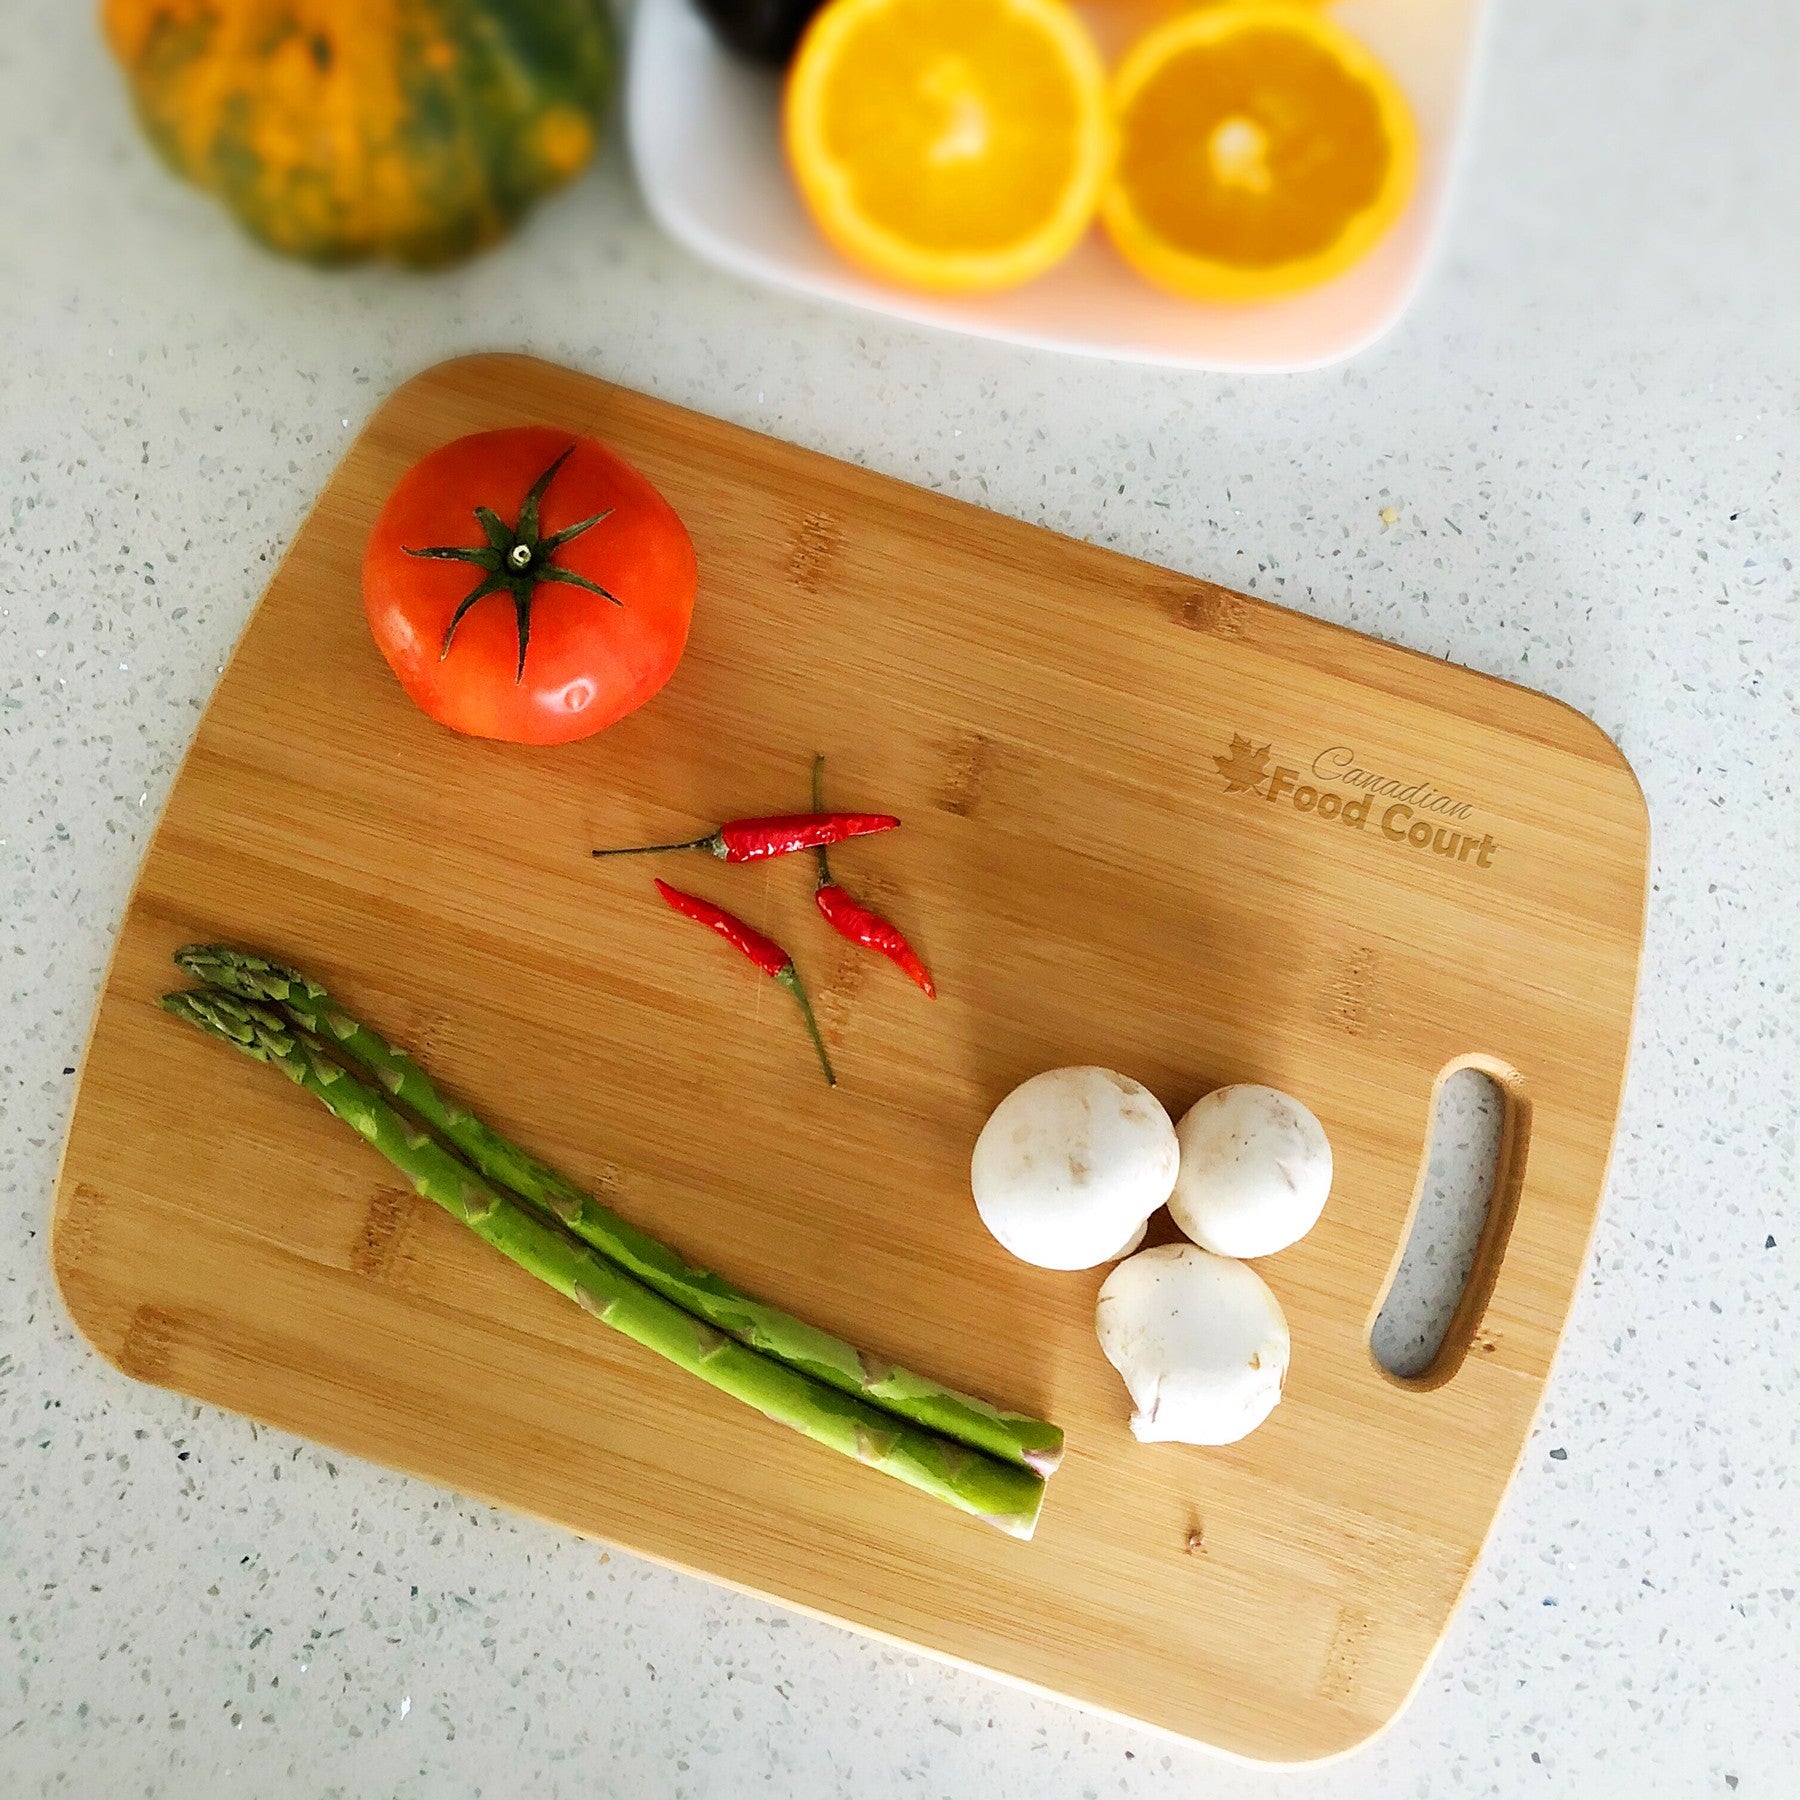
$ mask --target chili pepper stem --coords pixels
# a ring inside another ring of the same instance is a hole
[[[795,997],[808,1031],[816,1048],[824,1074],[830,1087],[834,1088],[838,1085],[826,1046],[807,993],[794,965],[790,963],[787,968],[775,976],[775,980]]]
[[[822,774],[825,758],[823,753],[815,753],[812,771],[812,805],[814,813],[822,813],[824,809],[822,797]],[[831,884],[832,879],[826,846],[822,844],[815,848],[819,872],[815,888],[822,888]]]
[[[659,854],[695,850],[706,850],[716,857],[724,858],[728,852],[721,835],[716,832],[694,840],[657,845],[599,849],[590,852],[593,857],[602,859],[614,857]]]

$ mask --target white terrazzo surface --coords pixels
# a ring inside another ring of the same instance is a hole
[[[0,1794],[19,1795],[1055,1796],[1791,1796],[1800,1791],[1796,1117],[1800,837],[1795,465],[1800,446],[1800,24],[1787,0],[1499,1],[1476,145],[1443,268],[1400,332],[1351,367],[1289,380],[1226,380],[1084,366],[901,330],[755,293],[692,263],[649,228],[615,159],[491,259],[448,277],[310,273],[263,258],[156,167],[129,124],[86,3],[11,0],[0,40],[0,1581]],[[134,867],[217,671],[275,559],[354,428],[403,375],[457,350],[514,346],[1554,692],[1593,715],[1629,752],[1649,793],[1658,853],[1636,1065],[1599,1243],[1535,1439],[1470,1596],[1413,1706],[1381,1742],[1340,1765],[1289,1778],[1249,1770],[792,1618],[123,1380],[75,1339],[47,1275],[46,1211],[78,1053]]]

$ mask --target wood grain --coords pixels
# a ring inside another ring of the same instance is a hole
[[[1390,1719],[1420,1677],[1492,1523],[1538,1404],[1594,1227],[1625,1064],[1645,901],[1646,813],[1626,763],[1588,720],[1538,696],[533,361],[486,356],[438,367],[395,394],[348,454],[268,590],[199,730],[132,898],[89,1048],[59,1192],[54,1266],[79,1326],[124,1371],[789,1604],[1255,1759],[1302,1762],[1347,1750]],[[696,1258],[862,1344],[1064,1424],[1072,1446],[1034,1543],[1017,1544],[782,1432],[596,1327],[422,1203],[300,1093],[160,1015],[171,949],[194,936],[238,941],[308,966],[506,1128]],[[1219,1452],[1135,1444],[1091,1323],[1099,1272],[1060,1276],[1013,1263],[984,1235],[966,1192],[967,1156],[984,1114],[1020,1078],[1080,1060],[1145,1079],[1176,1113],[1219,1082],[1262,1079],[1301,1094],[1326,1123],[1338,1157],[1334,1197],[1308,1240],[1261,1266],[1289,1314],[1295,1359],[1284,1405],[1247,1443]],[[363,629],[356,570],[372,516],[406,465],[459,433],[532,420],[601,435],[664,490],[694,531],[703,584],[688,658],[658,701],[593,742],[545,753],[454,738],[407,705]],[[826,1091],[786,996],[659,904],[642,865],[592,862],[589,846],[667,839],[731,816],[803,805],[812,752],[826,751],[833,802],[899,810],[905,830],[842,852],[838,871],[912,931],[940,980],[936,1005],[828,934],[809,906],[810,868],[681,864],[683,877],[787,942],[816,990],[843,1086]],[[1414,1206],[1436,1083],[1471,1059],[1497,1075],[1514,1100],[1507,1161],[1476,1283],[1428,1378],[1402,1384],[1377,1369],[1368,1340]],[[1342,810],[1364,790],[1312,771],[1391,780],[1358,826]],[[1390,814],[1422,782],[1463,812]],[[1404,838],[1418,817],[1463,834],[1443,851]]]

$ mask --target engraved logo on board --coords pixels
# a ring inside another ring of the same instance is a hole
[[[1502,847],[1489,832],[1476,830],[1472,806],[1415,775],[1393,773],[1365,765],[1351,746],[1336,744],[1318,752],[1304,769],[1272,762],[1272,746],[1234,733],[1228,751],[1212,757],[1227,794],[1250,795],[1268,804],[1284,806],[1336,827],[1371,833],[1384,842],[1482,871],[1491,868]]]

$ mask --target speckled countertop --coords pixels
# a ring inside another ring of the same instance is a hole
[[[1799,25],[1785,0],[1645,1],[1572,13],[1560,0],[1500,0],[1470,170],[1441,270],[1400,331],[1349,367],[1289,380],[1230,380],[1088,366],[904,330],[758,293],[696,265],[649,227],[614,157],[497,255],[445,277],[311,273],[262,257],[154,165],[129,123],[86,5],[14,0],[0,44],[0,1533],[0,1791],[10,1795],[1056,1796],[1791,1796],[1800,1759],[1796,1118],[1800,719],[1795,470],[1800,444]],[[354,429],[403,375],[457,350],[516,347],[1556,693],[1592,715],[1626,748],[1650,797],[1657,855],[1636,1062],[1599,1241],[1535,1438],[1473,1588],[1414,1704],[1385,1738],[1345,1763],[1295,1777],[1259,1773],[847,1636],[125,1381],[77,1341],[48,1277],[47,1207],[80,1047],[134,868],[218,669],[278,555]]]

